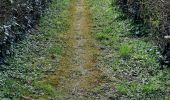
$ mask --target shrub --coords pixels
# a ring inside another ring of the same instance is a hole
[[[43,13],[44,9],[47,5],[50,0],[12,0],[0,0],[0,63],[2,63],[4,62],[3,57],[4,59],[6,55],[10,55],[12,52],[12,45],[16,42],[20,40],[27,34],[31,32],[32,28],[34,28],[38,20]]]
[[[133,32],[138,35],[140,35],[138,36],[145,34],[143,33],[148,34],[152,36],[151,39],[156,41],[161,50],[162,52],[163,50],[162,56],[164,57],[160,58],[163,60],[159,61],[163,64],[167,64],[169,67],[170,65],[170,59],[169,61],[170,55],[170,50],[169,52],[170,47],[169,43],[165,42],[164,36],[169,35],[170,35],[170,1],[168,0],[116,0],[117,2],[125,13],[135,19],[134,21],[136,22],[140,22],[144,25],[142,26],[140,24],[139,28],[133,29],[137,31],[137,32]],[[144,26],[148,26],[147,27],[143,29],[148,30],[146,31],[138,32],[142,30],[140,28]],[[168,61],[169,62],[168,65],[166,62]],[[163,53],[166,52],[165,54]]]

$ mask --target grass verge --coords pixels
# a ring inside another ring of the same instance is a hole
[[[110,76],[114,76],[113,83],[115,85],[114,94],[113,91],[110,95],[110,99],[127,100],[168,100],[169,96],[170,88],[170,83],[169,81],[170,73],[167,69],[165,70],[159,70],[160,66],[157,60],[160,54],[157,46],[153,42],[150,38],[146,37],[137,38],[131,36],[132,28],[135,27],[133,21],[130,19],[125,19],[123,14],[118,8],[114,0],[88,0],[92,12],[93,20],[93,32],[96,36],[96,39],[102,44],[100,47],[102,54],[100,58],[101,64],[111,71]]]
[[[7,61],[8,65],[2,65],[0,68],[1,68],[0,73],[0,98],[1,100],[6,99],[18,100],[19,99],[45,99],[45,100],[54,98],[58,93],[56,89],[50,84],[47,84],[49,83],[43,81],[44,76],[47,74],[52,74],[55,70],[56,69],[62,53],[62,42],[59,37],[62,37],[63,33],[67,31],[68,27],[67,20],[67,10],[69,6],[70,1],[68,0],[53,0],[43,17],[41,18],[36,30],[24,40],[22,41],[18,44],[14,45],[13,50],[14,48],[14,54],[11,58],[7,59]]]

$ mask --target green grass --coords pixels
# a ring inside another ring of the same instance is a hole
[[[127,87],[125,84],[117,84],[116,86],[116,90],[121,94],[126,94],[128,92]]]
[[[61,54],[62,52],[62,48],[57,46],[52,46],[54,47],[50,47],[48,51],[49,51],[50,54]]]
[[[132,52],[132,48],[128,46],[130,45],[127,44],[121,44],[121,46],[119,48],[119,53],[121,57],[126,57],[130,56],[130,55]]]
[[[96,35],[96,39],[101,43],[101,46],[106,48],[102,52],[100,62],[102,66],[106,66],[113,74],[109,75],[114,77],[113,84],[115,84],[115,92],[109,96],[113,98],[117,98],[119,100],[168,100],[170,88],[170,83],[168,77],[170,76],[170,72],[166,69],[161,71],[158,60],[157,60],[160,55],[159,49],[153,41],[148,37],[131,37],[134,31],[130,31],[135,27],[132,19],[125,18],[121,17],[124,16],[117,6],[114,0],[88,0],[91,10],[93,18],[94,27],[92,32]],[[114,55],[111,57],[108,60],[107,55]]]
[[[67,20],[67,10],[69,6],[70,2],[69,0],[53,0],[45,14],[41,18],[39,22],[38,29],[33,32],[33,34],[27,35],[25,40],[21,41],[17,44],[13,46],[14,53],[11,57],[7,59],[7,63],[9,63],[9,65],[3,65],[0,67],[4,70],[0,70],[0,99],[2,100],[6,98],[8,100],[12,99],[13,100],[18,100],[23,96],[27,96],[31,98],[32,99],[45,99],[45,100],[54,98],[56,95],[60,94],[55,88],[54,86],[43,81],[44,76],[45,76],[51,72],[54,72],[56,69],[61,56],[63,47],[60,38],[61,35],[67,31],[68,27]]]
[[[56,87],[54,87],[51,85],[42,81],[38,81],[34,83],[35,86],[40,89],[44,91],[46,96],[50,96],[48,95],[55,97],[56,96],[56,92],[57,92],[55,88]]]
[[[161,87],[161,85],[154,83],[156,84],[152,83],[148,83],[148,84],[143,85],[142,90],[143,88],[143,91],[147,93],[148,92],[156,91],[160,88],[158,87]]]
[[[98,33],[97,32],[96,37],[98,40],[108,40],[109,39],[109,35],[108,34]]]

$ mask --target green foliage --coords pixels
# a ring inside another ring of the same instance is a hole
[[[146,34],[150,34],[149,33],[154,36],[158,35],[162,35],[162,33],[164,33],[166,29],[165,29],[163,25],[167,26],[164,24],[168,22],[165,22],[167,18],[166,18],[168,14],[169,9],[168,5],[169,7],[169,1],[165,0],[166,3],[160,2],[159,0],[155,0],[154,2],[151,0],[133,0],[129,1],[127,0],[127,2],[124,2],[124,0],[116,0],[121,6],[124,12],[128,13],[128,15],[132,16],[130,17],[134,17],[135,21],[139,21],[139,20],[146,25],[149,25],[150,26],[148,30],[150,31]],[[158,31],[159,29],[159,33]]]
[[[108,34],[98,33],[96,35],[97,39],[102,40],[108,40],[109,39],[109,35]]]
[[[170,31],[169,33],[170,27],[169,28],[170,20],[169,18],[170,14],[170,1],[168,0],[161,1],[159,0],[154,0],[156,1],[150,0],[115,0],[118,2],[122,9],[128,17],[133,17],[135,23],[137,23],[137,26],[133,27],[132,31],[134,31],[130,34],[138,36],[151,36],[150,39],[155,40],[157,40],[154,42],[156,42],[161,50],[167,52],[161,56],[163,57],[160,57],[160,63],[161,63],[163,67],[164,65],[168,66],[170,61],[169,60],[170,56],[169,55],[169,47],[168,42],[164,41],[164,36],[169,35]]]
[[[127,87],[125,84],[117,84],[115,87],[118,92],[122,94],[126,94],[128,92]]]
[[[157,91],[161,86],[159,84],[153,83],[149,83],[144,85],[143,86],[143,91],[147,93],[154,91]]]
[[[27,37],[26,33],[27,34],[29,34],[32,30],[37,25],[38,21],[42,15],[45,11],[44,11],[47,6],[48,5],[50,0],[1,0],[0,3],[0,39],[1,37],[0,46],[1,47],[0,49],[1,53],[0,58],[0,63],[4,63],[5,58],[13,53],[13,47],[15,43],[20,41]]]
[[[159,70],[160,66],[157,60],[160,55],[158,47],[154,43],[150,38],[144,37],[138,38],[140,37],[132,37],[133,31],[131,31],[134,27],[134,22],[130,19],[126,19],[122,17],[123,15],[118,8],[115,0],[88,0],[91,5],[91,9],[93,13],[93,23],[94,21],[93,33],[96,33],[96,37],[103,37],[99,39],[102,44],[102,47],[106,47],[105,48],[102,53],[100,61],[101,61],[101,65],[108,67],[112,69],[109,75],[113,77],[113,84],[115,84],[115,91],[117,92],[112,93],[111,97],[123,100],[132,100],[130,99],[137,100],[166,100],[169,96],[168,97],[169,86],[168,88],[169,82],[168,78],[170,74],[168,70],[161,71]],[[155,20],[156,25],[159,22]],[[140,29],[141,33],[144,31]],[[113,10],[107,10],[111,8]],[[127,57],[129,59],[123,59]],[[107,37],[107,39],[104,38]]]
[[[6,98],[7,99],[12,98],[12,100],[18,100],[23,96],[27,96],[32,98],[30,99],[34,99],[34,98],[38,99],[42,97],[42,98],[46,100],[51,98],[58,94],[57,91],[52,85],[42,81],[47,73],[47,71],[49,75],[50,73],[55,71],[57,67],[60,56],[62,53],[62,44],[59,38],[64,33],[65,33],[68,27],[67,20],[66,9],[68,9],[70,0],[53,0],[44,16],[40,18],[40,22],[38,26],[38,30],[35,30],[32,34],[25,36],[28,37],[24,40],[20,42],[13,47],[12,48],[14,52],[14,55],[7,59],[7,63],[10,65],[1,65],[0,76],[0,99]]]
[[[42,81],[43,82],[39,81],[37,82],[35,82],[34,85],[38,88],[44,91],[46,93],[44,94],[48,96],[49,95],[55,97],[57,91],[56,91],[55,87],[54,87],[51,85]]]
[[[132,52],[131,46],[130,48],[128,44],[121,44],[121,47],[120,45],[119,50],[120,56],[125,57],[126,57],[130,56],[130,52],[131,54]]]
[[[49,53],[54,54],[61,54],[62,52],[62,48],[57,46],[56,46],[49,48],[49,51],[48,49]]]

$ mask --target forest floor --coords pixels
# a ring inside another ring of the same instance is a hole
[[[160,67],[157,59],[160,55],[158,47],[151,41],[149,37],[137,37],[133,34],[142,32],[138,30],[141,25],[134,24],[133,20],[126,17],[119,9],[115,1],[116,0],[53,0],[46,12],[41,18],[33,33],[26,36],[26,39],[13,46],[14,54],[5,61],[9,64],[0,67],[3,69],[0,73],[0,95],[0,99],[11,100],[169,100],[170,83],[169,80],[170,74],[169,69],[159,70]]]

